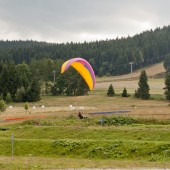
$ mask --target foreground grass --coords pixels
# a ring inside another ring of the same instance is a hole
[[[67,159],[74,159],[76,163],[73,165],[69,163],[65,166],[62,164],[56,165],[59,169],[60,165],[64,167],[96,167],[97,161],[106,162],[100,167],[105,167],[107,161],[108,166],[113,167],[112,161],[136,162],[141,166],[140,162],[147,162],[148,164],[153,162],[158,163],[160,167],[164,165],[169,166],[170,160],[170,126],[168,121],[161,122],[153,121],[149,122],[153,124],[148,124],[149,121],[145,121],[141,124],[132,123],[131,125],[121,124],[115,126],[106,124],[102,125],[98,124],[97,119],[88,119],[80,120],[75,117],[74,116],[60,118],[58,121],[57,117],[52,117],[45,120],[34,120],[26,121],[22,123],[5,127],[0,129],[8,129],[5,131],[0,131],[0,153],[1,157],[7,156],[11,157],[11,135],[13,134],[15,139],[14,142],[14,155],[18,157],[27,157],[25,159],[31,157],[37,157],[37,159],[46,159],[53,158],[62,160]],[[29,165],[39,167],[40,169],[47,165],[43,164],[41,165],[37,163]],[[83,163],[83,162],[93,161],[93,166]],[[125,123],[129,123],[129,118],[125,119]],[[20,163],[16,163],[16,167],[20,166]],[[23,163],[23,170],[27,164]],[[0,166],[4,167],[5,167],[3,162]],[[83,161],[81,165],[77,163]],[[111,117],[110,120],[114,120]]]
[[[42,114],[46,115],[46,118],[41,120],[37,119],[25,121],[21,123],[6,125],[0,127],[0,169],[34,169],[79,168],[85,167],[96,168],[114,168],[119,167],[123,168],[140,167],[160,167],[164,168],[170,167],[170,120],[161,117],[156,120],[144,120],[144,119],[132,121],[128,117],[124,121],[121,117],[117,123],[110,115],[104,117],[100,115],[92,115],[87,113],[98,111],[129,110],[132,115],[138,114],[141,117],[145,117],[150,114],[169,114],[169,103],[163,100],[149,100],[147,101],[135,99],[131,97],[126,99],[118,96],[114,97],[109,97],[97,91],[95,91],[88,96],[72,97],[59,96],[61,97],[43,97],[42,101],[36,103],[37,108],[36,112],[31,111],[31,115]],[[86,114],[88,118],[81,120],[77,118],[77,114],[78,110],[74,111],[59,111],[53,110],[59,106],[67,107],[71,104],[85,107],[83,114]],[[16,106],[16,113],[13,113],[15,110],[11,110],[3,115],[1,115],[2,119],[6,116],[15,116],[19,114],[25,115],[18,109],[19,103]],[[14,159],[11,161],[11,136],[14,135]],[[43,110],[40,108],[38,109],[42,104],[47,107]],[[101,119],[105,119],[105,123],[99,123]]]
[[[10,138],[13,133],[16,139],[48,139],[52,140],[59,139],[88,140],[116,140],[114,139],[121,140],[131,140],[154,141],[166,141],[166,142],[170,141],[170,120],[164,120],[163,121],[157,120],[137,119],[126,117],[113,116],[97,117],[93,117],[81,120],[74,116],[70,116],[66,117],[52,117],[44,119],[45,120],[39,119],[28,120],[19,124],[9,125],[6,127],[0,127],[0,137],[6,138]],[[105,122],[100,123],[101,120]]]
[[[122,161],[116,160],[102,160],[92,159],[94,160],[89,159],[63,158],[56,158],[36,157],[32,157],[31,155],[27,157],[21,157],[15,156],[14,158],[10,157],[0,157],[0,169],[3,170],[12,170],[10,169],[16,170],[20,169],[24,170],[35,169],[54,169],[73,168],[82,168],[86,167],[91,168],[134,168],[132,167],[139,168],[144,167],[151,168],[155,167],[162,168],[166,169],[164,168],[170,167],[170,163],[168,162],[157,162],[137,161],[126,161],[120,160]]]
[[[68,140],[53,140],[45,139],[47,140],[33,139],[15,139],[15,156],[28,156],[30,155],[36,157],[62,157],[69,158],[92,159],[103,159],[126,160],[134,160],[161,161],[170,161],[170,142],[147,141],[123,140],[72,140],[66,139]],[[11,140],[2,138],[0,140],[0,153],[4,156],[11,156]]]

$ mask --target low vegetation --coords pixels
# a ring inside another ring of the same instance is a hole
[[[5,127],[2,128],[0,140],[0,152],[1,156],[11,156],[11,141],[10,143],[11,134],[14,134],[15,140],[15,156],[28,156],[30,153],[32,156],[43,157],[54,157],[90,159],[103,159],[126,160],[170,161],[170,142],[169,144],[170,136],[170,121],[164,121],[137,119],[126,117],[115,117],[89,118],[81,120],[74,116],[59,118],[53,117],[43,120],[38,119],[25,121],[22,123]]]
[[[10,111],[7,104],[7,111],[1,115],[1,120],[2,124],[0,130],[0,169],[29,169],[76,168],[113,168],[120,167],[124,168],[139,167],[170,167],[170,119],[168,118],[169,108],[169,103],[163,98],[164,94],[151,94],[151,100],[146,100],[136,99],[132,94],[127,98],[121,96],[116,86],[115,90],[116,94],[114,97],[107,97],[107,89],[95,89],[85,96],[42,96],[42,100],[36,103],[29,103],[29,115],[25,110],[28,103],[9,103],[14,106]],[[113,111],[116,110],[130,110],[126,115],[118,116],[112,116],[112,114],[100,115],[91,114],[94,112],[106,111]],[[33,117],[29,120],[19,122],[2,122],[10,116],[18,118],[26,116]],[[11,138],[14,134],[14,157],[11,159]],[[85,109],[81,111],[87,118],[83,119],[79,119],[77,115],[81,106]],[[40,114],[45,119],[32,118]],[[76,110],[69,110],[70,103]],[[45,108],[42,109],[41,105],[45,105]],[[60,110],[56,109],[60,106]]]

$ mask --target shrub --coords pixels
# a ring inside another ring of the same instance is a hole
[[[25,88],[24,87],[20,87],[22,88],[18,89],[15,95],[15,101],[18,102],[24,102],[25,100],[25,94],[26,96]]]
[[[1,100],[0,103],[0,110],[1,112],[5,112],[6,111],[6,107],[7,107],[5,102],[3,101],[5,100]]]
[[[13,101],[10,93],[7,93],[6,100],[7,103],[9,103]]]
[[[135,119],[128,117],[119,116],[117,117],[113,116],[115,117],[109,117],[103,118],[97,123],[104,125],[130,125],[137,122]]]
[[[24,107],[27,113],[29,106],[28,102],[27,101],[24,106]]]

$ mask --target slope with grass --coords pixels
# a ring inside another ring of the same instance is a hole
[[[142,69],[141,69],[136,71],[132,74],[129,74],[120,76],[110,77],[105,77],[97,78],[97,81],[95,89],[107,89],[111,83],[114,87],[120,94],[125,86],[126,87],[130,93],[134,93],[135,89],[139,88],[138,87],[138,80]],[[162,62],[158,64],[157,64],[144,68],[143,69],[145,69],[148,76],[149,84],[151,90],[150,93],[153,94],[163,94],[164,92],[163,88],[165,87],[164,81],[165,70]],[[160,76],[161,74],[161,78]]]
[[[165,69],[163,65],[163,62],[159,63],[156,64],[152,65],[151,65],[147,67],[145,67],[141,69],[134,71],[131,75],[131,73],[123,75],[118,76],[114,76],[112,78],[111,76],[107,77],[103,76],[105,77],[97,77],[97,83],[111,81],[117,81],[132,80],[138,79],[142,69],[145,69],[146,73],[147,73],[148,77],[156,77],[158,75],[163,74],[165,73]]]
[[[122,119],[121,117],[114,119],[110,116],[110,120],[117,120],[117,123],[101,125],[98,117],[80,120],[72,114],[72,116],[68,116],[58,119],[58,117],[53,117],[43,120],[38,119],[34,120],[26,121],[22,123],[8,126],[6,131],[0,131],[0,155],[1,161],[0,168],[3,169],[13,166],[14,169],[30,169],[34,168],[38,169],[61,168],[81,168],[83,167],[94,168],[101,167],[99,168],[131,167],[135,165],[140,167],[153,166],[152,162],[159,167],[164,167],[162,166],[170,167],[170,141],[169,143],[170,130],[169,121],[148,121],[126,118]],[[14,158],[15,162],[9,161],[11,154],[11,134],[14,134]],[[50,165],[44,160],[50,160]],[[91,164],[85,164],[90,160]],[[54,164],[58,159],[60,161]],[[21,160],[25,159],[21,164]],[[62,161],[67,159],[67,162]],[[123,163],[120,165],[120,161]],[[98,164],[97,162],[102,162]],[[108,118],[106,117],[102,119]],[[34,161],[30,160],[34,159]]]
[[[152,94],[152,100],[144,100],[136,99],[132,96],[128,98],[123,98],[118,95],[114,97],[107,97],[107,87],[99,86],[99,84],[113,82],[116,92],[120,92],[122,87],[129,85],[127,89],[133,92],[137,86],[133,83],[138,80],[127,80],[125,75],[124,79],[116,80],[103,80],[97,83],[97,87],[86,96],[71,97],[61,96],[43,96],[41,101],[34,103],[30,103],[28,112],[25,112],[23,103],[9,103],[14,106],[12,110],[8,107],[6,112],[0,115],[0,169],[47,169],[80,168],[124,168],[151,167],[166,168],[170,167],[170,121],[169,102],[164,100],[162,88],[163,79],[149,79],[149,83],[153,85]],[[88,113],[96,112],[113,111],[115,110],[129,110],[130,112],[122,117],[112,117],[112,115],[94,115]],[[3,120],[14,117],[14,118],[25,117],[30,119],[21,122],[15,121],[7,122]],[[11,136],[14,135],[14,158],[11,157]],[[82,107],[81,112],[89,118],[81,120],[76,115]],[[70,109],[69,105],[73,105],[75,110]],[[142,119],[128,117],[141,117]],[[37,119],[41,116],[44,119]],[[34,105],[36,109],[32,109]],[[45,108],[41,107],[44,104]]]

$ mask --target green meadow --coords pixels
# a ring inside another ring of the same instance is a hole
[[[134,99],[133,92],[135,89],[134,83],[137,80],[132,80],[128,86],[133,88],[130,91],[130,97],[126,98],[121,97],[120,93],[122,84],[118,82],[115,85],[116,97],[107,97],[106,93],[108,86],[106,85],[92,91],[86,96],[71,97],[61,96],[56,97],[50,96],[43,96],[41,101],[34,103],[29,103],[29,108],[27,113],[24,109],[24,103],[9,103],[15,107],[10,109],[0,115],[1,120],[0,133],[0,169],[52,169],[75,168],[149,168],[153,167],[162,168],[166,168],[170,167],[170,120],[169,111],[170,109],[169,102],[165,100],[162,90],[163,79],[149,79],[152,87],[156,89],[152,91],[150,100]],[[120,115],[115,115],[109,114],[101,115],[90,114],[94,112],[107,112],[116,110],[127,110],[130,112]],[[21,118],[33,117],[20,121],[4,121],[10,117],[17,118]],[[80,106],[84,109],[80,111],[88,118],[84,119],[79,119],[77,115],[80,110]],[[13,151],[12,157],[12,135],[14,136]],[[75,110],[70,110],[69,105],[75,106]],[[40,107],[44,105],[44,110]],[[34,105],[36,109],[32,109]]]

